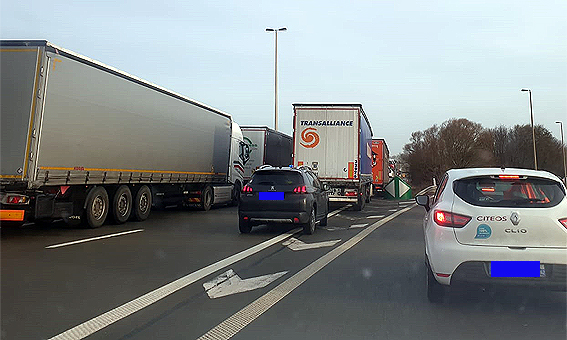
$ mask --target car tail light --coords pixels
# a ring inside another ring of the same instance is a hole
[[[294,217],[293,219],[294,223],[299,223],[300,220],[298,219],[300,218]]]
[[[562,218],[564,219],[560,219],[559,221],[563,226],[567,228],[567,218]]]
[[[252,188],[247,184],[242,188],[242,192],[246,192],[250,193],[253,192]]]
[[[357,196],[357,191],[355,190],[347,190],[349,189],[345,190],[345,196],[352,197]]]
[[[296,193],[305,193],[307,192],[306,187],[307,186],[299,186],[295,188],[294,188],[293,192]]]
[[[450,227],[461,228],[465,226],[471,219],[471,217],[452,213],[444,211],[438,210],[434,210],[434,219],[437,224],[441,226]]]

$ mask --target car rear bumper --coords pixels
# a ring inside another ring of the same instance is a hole
[[[567,265],[561,264],[553,264],[543,263],[545,270],[545,277],[520,277],[516,278],[502,277],[490,277],[490,262],[469,261],[460,264],[452,275],[451,283],[460,282],[474,283],[494,285],[506,285],[529,286],[534,286],[547,288],[555,290],[561,290],[565,291],[567,286]]]
[[[356,203],[358,202],[358,198],[356,196],[352,197],[342,196],[329,196],[329,201],[332,202],[341,202]]]
[[[454,281],[462,281],[509,284],[553,286],[556,279],[561,280],[561,275],[565,275],[565,266],[567,266],[566,248],[516,248],[492,246],[472,246],[459,244],[455,238],[443,232],[442,236],[426,234],[426,252],[432,269],[438,282],[442,284],[448,285]],[[546,266],[551,266],[547,278],[491,278],[484,265],[492,261],[538,261]],[[563,288],[565,285],[565,276],[563,276]],[[467,263],[478,263],[473,265]]]
[[[296,212],[274,211],[241,211],[239,213],[239,217],[242,221],[246,216],[251,223],[259,223],[263,222],[268,223],[294,223],[294,220],[295,217],[299,220],[295,223],[306,223],[309,218],[309,212]]]

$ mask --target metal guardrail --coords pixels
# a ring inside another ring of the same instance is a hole
[[[437,186],[433,185],[428,187],[427,187],[416,194],[416,196],[418,195],[422,195],[426,194],[430,195],[434,194],[435,190],[436,190]]]

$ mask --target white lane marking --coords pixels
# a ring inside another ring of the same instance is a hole
[[[260,251],[268,247],[284,240],[303,229],[297,227],[296,229],[263,242],[257,245],[226,258],[194,272],[150,292],[72,328],[49,339],[50,340],[77,340],[82,339],[146,307],[191,284],[213,273]]]
[[[345,206],[334,211],[330,213],[328,213],[328,217],[331,217],[348,208],[352,206],[352,205],[349,204]]]
[[[375,230],[405,212],[414,207],[408,207],[396,212],[364,229],[347,241],[325,254],[279,285],[225,320],[197,339],[199,340],[225,340],[229,339],[277,303],[312,276],[342,254],[351,248]]]
[[[137,229],[135,230],[127,231],[118,233],[105,235],[91,238],[73,241],[64,243],[47,246],[44,248],[49,249],[50,249],[62,247],[76,244],[88,242],[113,237],[120,236],[133,233],[145,231],[142,229]]]
[[[306,243],[298,239],[291,237],[291,238],[282,243],[282,245],[286,246],[290,249],[294,251],[298,251],[310,249],[314,249],[324,247],[328,247],[332,246],[341,241],[340,239],[338,240],[327,241],[314,243]]]
[[[203,287],[211,299],[218,298],[234,294],[262,288],[286,274],[289,271],[285,271],[256,277],[243,280],[231,269],[212,280],[203,284]]]
[[[362,228],[368,225],[366,224],[358,224],[354,225],[351,225],[349,228],[349,229]]]
[[[391,212],[395,212],[399,210],[397,209],[390,209],[387,211]]]
[[[383,215],[373,215],[371,216],[367,216],[368,219],[378,218],[382,218],[385,216]]]

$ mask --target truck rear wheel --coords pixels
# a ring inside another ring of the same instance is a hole
[[[355,204],[355,209],[356,211],[360,211],[363,210],[364,206],[365,206],[366,200],[364,196],[365,195],[359,195],[357,202],[356,206]]]
[[[103,225],[105,221],[108,214],[109,206],[109,200],[107,192],[104,187],[98,187],[92,188],[92,190],[88,195],[86,201],[85,207],[85,211],[87,226],[91,228],[97,228]]]
[[[121,185],[116,191],[113,196],[112,211],[112,216],[114,221],[119,224],[123,223],[127,221],[131,213],[132,207],[132,195],[130,189],[125,185]]]
[[[138,189],[136,193],[133,204],[132,211],[133,218],[138,221],[143,221],[147,219],[150,213],[152,204],[152,197],[151,192],[148,186],[144,185]]]
[[[201,196],[201,209],[205,211],[209,211],[211,207],[213,202],[213,191],[211,186],[207,185],[202,191]]]
[[[236,206],[239,204],[240,193],[241,189],[241,185],[239,181],[236,181],[233,187],[233,192],[231,205]]]

